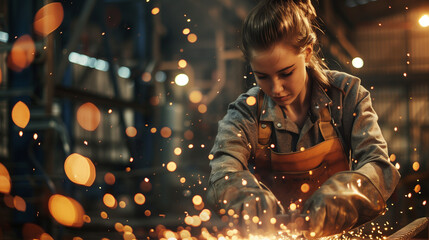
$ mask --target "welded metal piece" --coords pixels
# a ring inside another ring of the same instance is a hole
[[[415,236],[421,232],[426,229],[427,231],[429,219],[428,217],[423,217],[417,219],[388,237],[387,239],[390,240],[404,240],[411,239]]]

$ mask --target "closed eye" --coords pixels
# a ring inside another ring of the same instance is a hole
[[[286,77],[290,77],[288,76],[292,75],[293,71],[286,73],[280,73],[280,76],[284,78]]]

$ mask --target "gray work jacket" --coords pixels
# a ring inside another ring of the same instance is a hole
[[[250,105],[245,101],[250,97],[257,97],[260,87],[253,87],[247,92],[241,95],[229,105],[227,113],[219,123],[218,130],[214,145],[211,151],[213,158],[210,162],[211,169],[210,182],[214,182],[229,172],[235,172],[249,169],[249,161],[254,157],[258,139],[258,120],[272,122],[274,142],[277,152],[284,153],[299,151],[302,147],[306,149],[319,143],[323,140],[319,127],[320,118],[319,111],[325,107],[329,107],[334,125],[340,134],[346,153],[350,160],[351,170],[364,175],[376,186],[385,201],[392,194],[400,178],[399,171],[389,162],[387,145],[377,122],[378,117],[372,106],[370,94],[360,83],[360,79],[342,72],[332,71],[326,71],[333,87],[324,90],[316,81],[312,83],[311,105],[307,119],[301,129],[284,115],[282,110],[272,99],[267,96],[262,107],[261,116],[257,116],[257,104]]]

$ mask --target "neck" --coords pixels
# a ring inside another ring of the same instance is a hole
[[[289,112],[293,112],[298,115],[300,115],[305,112],[307,112],[310,104],[311,92],[311,82],[307,73],[306,79],[306,83],[304,87],[301,92],[295,100],[294,102],[293,102],[289,105],[285,106],[285,110]]]

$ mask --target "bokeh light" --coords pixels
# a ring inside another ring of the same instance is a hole
[[[204,113],[208,112],[207,111],[207,106],[204,104],[200,104],[198,107],[198,111],[203,114]]]
[[[190,33],[187,37],[188,42],[193,43],[195,43],[196,42],[198,38],[196,34],[192,33]]]
[[[105,184],[112,185],[115,183],[116,179],[115,175],[113,173],[107,172],[104,176],[104,181],[107,183]]]
[[[157,15],[160,11],[161,10],[157,7],[156,7],[152,9],[151,12],[153,15]]]
[[[26,203],[24,199],[22,197],[18,196],[14,196],[13,201],[14,206],[18,211],[25,212],[26,210]]]
[[[171,172],[174,172],[177,168],[177,164],[174,162],[169,162],[166,167],[167,167],[167,170]]]
[[[148,72],[144,72],[142,75],[142,80],[145,82],[150,82],[152,78],[152,75]]]
[[[201,102],[203,98],[203,94],[199,90],[196,90],[192,91],[189,95],[189,100],[193,103],[197,103]]]
[[[67,157],[64,163],[64,169],[67,176],[72,182],[81,185],[87,186],[91,186],[95,180],[96,174],[95,166],[90,159],[77,153],[74,153]]]
[[[137,134],[137,130],[136,128],[131,126],[132,127],[127,127],[126,130],[126,135],[129,137],[135,137]]]
[[[6,167],[1,163],[0,164],[0,193],[9,194],[11,189],[11,182],[10,175]]]
[[[246,99],[246,103],[250,106],[252,106],[256,104],[256,98],[254,96],[250,96]]]
[[[11,116],[13,121],[15,124],[16,125],[21,128],[25,128],[29,122],[30,118],[30,113],[29,109],[26,104],[21,101],[18,101],[14,106],[12,110]]]
[[[33,39],[28,35],[23,35],[16,40],[12,46],[12,48],[7,60],[8,67],[14,71],[16,72],[20,72],[24,69],[28,67],[34,60],[36,48]]]
[[[190,33],[190,29],[188,28],[184,28],[182,32],[184,35],[188,35]]]
[[[38,225],[37,225],[33,223],[25,223],[22,228],[22,236],[24,240],[30,240],[37,239],[41,239],[41,235],[46,232],[45,231],[45,230]]]
[[[193,204],[196,205],[201,205],[203,201],[202,202],[202,197],[199,195],[195,195],[192,199]]]
[[[64,12],[62,4],[59,2],[54,2],[48,4],[44,6],[40,9],[37,12],[34,19],[34,25],[33,23],[35,33],[42,36],[46,36],[58,28],[61,24],[63,20],[64,16]]]
[[[77,120],[80,126],[84,129],[88,131],[94,131],[99,125],[101,119],[101,115],[99,109],[93,104],[89,102],[83,104],[78,108],[77,113]]]
[[[108,217],[108,216],[107,212],[103,211],[100,213],[100,217],[103,219],[107,219]]]
[[[419,24],[423,27],[428,27],[429,25],[429,16],[425,14],[425,15],[422,16],[419,20]]]
[[[79,227],[83,226],[84,221],[83,220],[84,212],[83,208],[80,203],[73,199],[72,198],[57,194],[51,196],[48,203],[48,207],[51,214],[56,221],[61,224],[65,226],[72,227]]]
[[[139,205],[143,205],[144,204],[146,200],[145,196],[141,193],[137,193],[136,195],[135,193],[134,199],[135,203]]]
[[[171,136],[172,132],[172,130],[168,127],[163,127],[160,131],[161,136],[164,138],[169,138]]]
[[[201,221],[206,222],[210,220],[211,216],[211,211],[207,209],[203,209],[199,215],[199,216],[201,220]]]
[[[412,166],[412,167],[414,171],[418,171],[420,167],[420,166],[419,162],[414,162]]]
[[[352,61],[353,68],[354,67],[358,69],[363,67],[364,63],[363,59],[359,57],[355,57]]]
[[[189,81],[189,77],[185,74],[183,73],[179,73],[181,74],[176,75],[175,79],[175,83],[179,86],[185,86],[187,85]]]
[[[178,147],[174,149],[174,154],[178,156],[182,154],[182,149],[179,147]]]
[[[103,202],[105,205],[106,206],[110,208],[116,208],[117,206],[117,201],[115,197],[111,194],[110,193],[106,193],[103,197]]]
[[[182,59],[178,61],[178,67],[181,68],[186,68],[187,64],[187,61],[183,59]]]
[[[307,193],[310,189],[310,188],[309,184],[305,183],[301,185],[301,190],[303,193]]]

